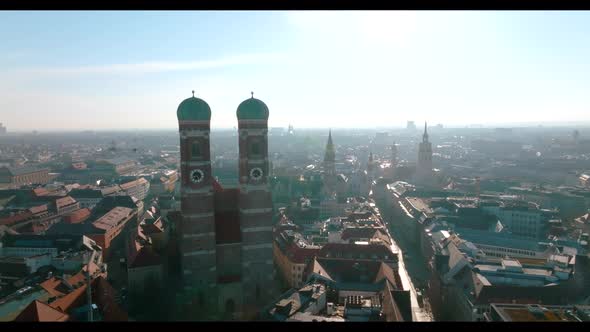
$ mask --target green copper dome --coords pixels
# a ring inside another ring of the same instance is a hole
[[[194,121],[206,121],[211,119],[211,111],[209,105],[203,100],[199,98],[194,97],[194,91],[193,96],[182,101],[178,107],[177,112],[177,116],[179,121],[183,120]]]
[[[244,119],[259,120],[268,120],[269,114],[269,110],[265,103],[258,99],[256,99],[252,97],[244,101],[238,106],[237,113],[238,120]]]

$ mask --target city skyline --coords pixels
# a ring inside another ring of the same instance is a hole
[[[0,46],[0,70],[5,78],[0,84],[0,120],[10,131],[51,130],[175,129],[177,103],[191,95],[191,91],[211,105],[213,129],[236,127],[235,111],[240,102],[250,97],[250,91],[270,107],[269,127],[286,127],[289,123],[297,128],[404,127],[407,120],[459,128],[472,124],[590,122],[584,96],[589,86],[587,77],[590,48],[583,41],[590,27],[587,13],[579,12],[308,12],[5,12],[0,14],[0,26],[11,26],[17,29],[2,29],[4,45]]]

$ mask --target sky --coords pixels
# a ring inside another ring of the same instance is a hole
[[[237,126],[236,108],[251,93],[270,108],[269,126],[303,128],[351,127],[364,128],[405,126],[407,120],[452,126],[501,123],[590,121],[590,12],[578,11],[456,11],[333,11],[80,11],[3,11],[0,15],[0,120],[10,131],[35,130],[177,129],[176,108],[182,100],[191,96],[192,90],[212,107],[212,128],[231,128]]]

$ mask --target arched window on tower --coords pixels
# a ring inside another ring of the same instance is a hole
[[[191,159],[197,159],[201,157],[202,155],[200,143],[200,142],[196,140],[191,142]]]
[[[235,303],[233,299],[228,299],[225,304],[225,312],[228,317],[232,317],[235,311]]]
[[[251,145],[250,151],[251,155],[256,156],[260,155],[261,154],[260,143],[258,142],[252,142]]]
[[[205,302],[204,298],[204,294],[201,292],[199,292],[198,295],[198,302],[199,306],[204,306]]]

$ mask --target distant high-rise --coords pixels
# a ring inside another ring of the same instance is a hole
[[[412,130],[413,131],[417,129],[414,121],[407,121],[407,125],[406,129],[408,130]]]
[[[576,130],[578,129],[574,130],[572,136],[575,143],[578,143],[579,141],[580,134],[578,130]]]
[[[391,147],[391,156],[390,167],[388,176],[392,179],[394,179],[396,175],[396,169],[398,161],[398,154],[397,147],[395,141],[394,141]]]
[[[368,161],[367,166],[367,173],[368,175],[370,180],[373,181],[375,176],[375,163],[372,152],[370,152]]]
[[[293,135],[294,134],[294,130],[292,125],[290,124],[289,123],[288,129],[288,133],[289,135]]]
[[[395,141],[394,141],[391,147],[391,166],[394,167],[397,165],[398,157],[398,153]]]
[[[0,123],[0,135],[5,134],[6,134],[7,130],[8,129],[4,126],[2,125],[4,124]]]

